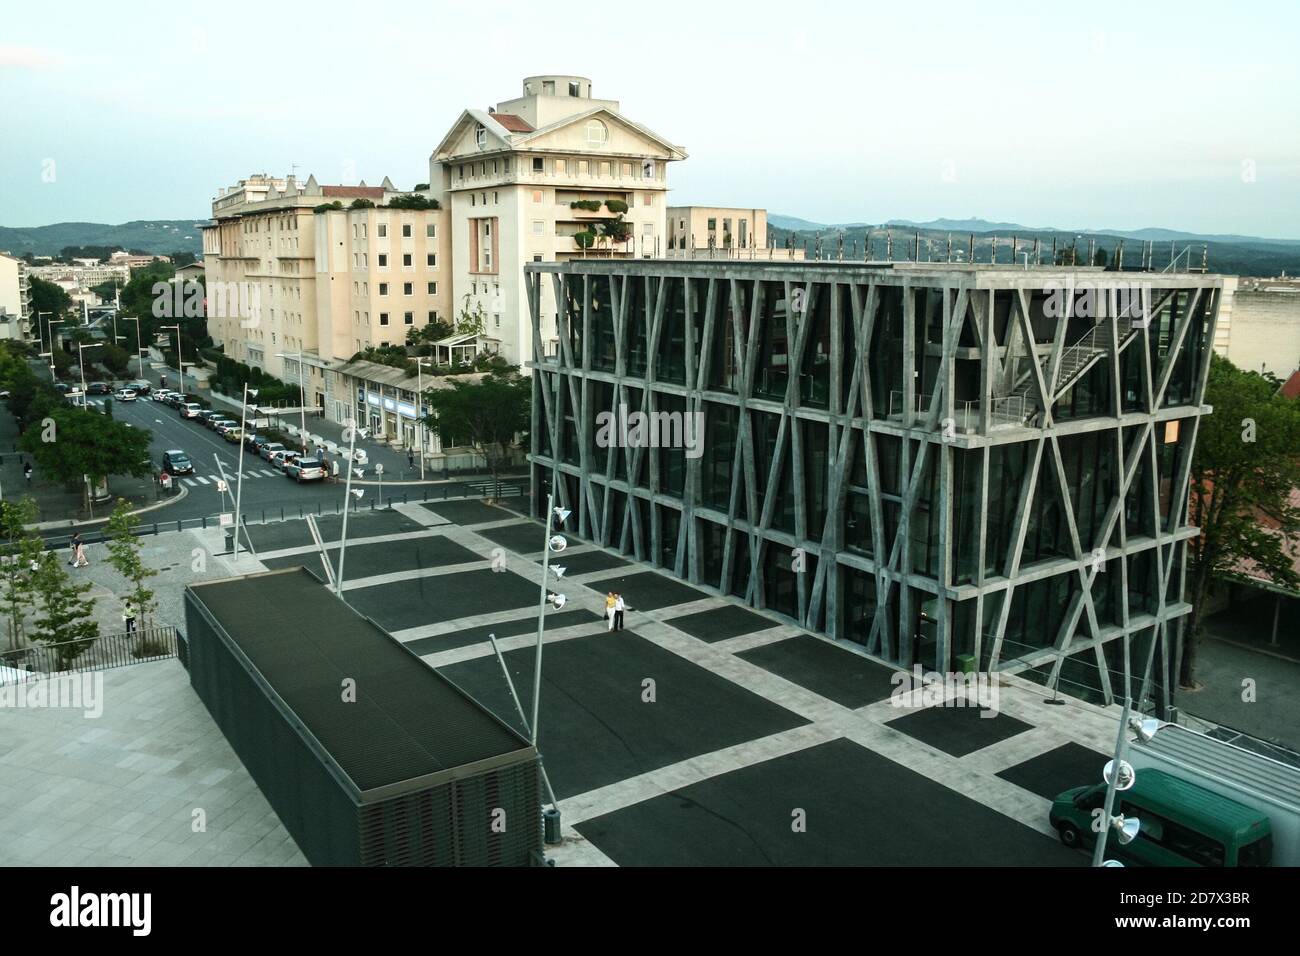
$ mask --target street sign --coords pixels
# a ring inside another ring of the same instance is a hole
[[[223,479],[218,479],[216,486],[218,491],[223,493],[228,490],[228,486],[227,482]]]
[[[234,519],[233,513],[223,513],[219,515],[219,527],[227,527],[233,525]]]
[[[384,467],[381,462],[375,466],[376,473],[381,476],[384,472]]]

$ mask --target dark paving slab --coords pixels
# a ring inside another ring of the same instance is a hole
[[[359,612],[370,617],[386,630],[393,631],[496,611],[535,606],[539,596],[538,585],[509,571],[497,572],[485,569],[440,575],[344,591],[347,602]],[[352,550],[350,546],[346,575],[352,577]]]
[[[477,533],[509,550],[521,555],[539,554],[542,550],[546,538],[544,526],[530,521],[493,528],[476,529]]]
[[[344,570],[346,580],[355,580],[369,576],[417,570],[478,561],[487,567],[490,559],[439,535],[365,545],[349,543]],[[308,566],[314,570],[321,564],[317,555],[300,555],[264,560],[268,568],[275,569],[299,565]],[[337,569],[339,548],[328,548],[333,566]],[[349,527],[349,542],[353,537]]]
[[[739,653],[735,655],[846,707],[855,708],[889,698],[895,687],[892,678],[896,671],[809,635],[801,635]]]
[[[313,541],[305,519],[294,519],[268,524],[246,524],[245,528],[256,549],[261,552],[311,545]],[[358,512],[349,516],[348,535],[350,542],[365,537],[404,533],[421,530],[423,526],[400,513],[388,511]],[[329,515],[315,519],[325,542],[341,539],[342,515]]]
[[[999,772],[997,776],[1047,799],[1053,799],[1067,789],[1099,781],[1102,769],[1110,757],[1077,744],[1071,742]]]
[[[486,504],[479,500],[467,499],[422,503],[421,507],[455,524],[463,526],[515,518],[516,514],[496,506]]]
[[[666,622],[688,634],[710,643],[778,626],[776,622],[737,605],[728,605],[672,619]]]
[[[566,575],[573,575],[629,567],[632,562],[603,551],[594,550],[587,552],[573,554],[568,551],[561,554],[552,556],[551,563],[563,565],[566,569]]]
[[[535,615],[496,624],[462,629],[444,634],[405,642],[405,646],[418,654],[427,655],[451,649],[482,643],[487,644],[489,634],[493,633],[498,639],[536,632],[537,620]],[[595,631],[605,632],[605,624],[601,617],[588,611],[578,609],[557,612],[549,610],[546,616],[546,630],[590,623]]]
[[[1085,856],[1060,845],[1057,841],[852,742],[841,739],[728,773],[579,824],[575,829],[621,866],[1078,866],[1087,863]],[[797,808],[806,812],[806,832],[793,832],[792,815]]]
[[[651,571],[638,571],[589,583],[585,586],[601,594],[614,591],[622,594],[629,609],[629,616],[637,611],[647,611],[703,599],[709,595],[677,580]]]
[[[544,648],[540,742],[550,779],[559,797],[571,796],[670,764],[804,724],[806,720],[626,630],[612,635],[605,632],[548,645]],[[441,668],[441,672],[514,727],[521,727],[497,660],[490,656]],[[504,655],[526,712],[531,706],[534,649],[530,647]],[[655,702],[643,701],[643,680],[654,680]]]
[[[1030,729],[1032,725],[1001,713],[988,717],[989,711],[973,705],[960,707],[933,707],[910,711],[904,716],[888,722],[888,726],[953,756],[961,757]]]

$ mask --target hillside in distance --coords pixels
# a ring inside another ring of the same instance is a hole
[[[202,244],[198,225],[203,219],[134,221],[115,225],[83,222],[70,222],[22,228],[0,226],[0,249],[18,257],[30,251],[33,255],[58,255],[63,248],[75,246],[114,246],[128,250],[135,249],[157,254],[185,251],[201,256]]]

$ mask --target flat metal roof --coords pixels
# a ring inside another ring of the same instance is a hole
[[[269,696],[325,762],[350,787],[359,803],[383,799],[537,757],[535,749],[522,737],[375,624],[342,602],[314,574],[300,567],[187,586],[187,601],[197,604],[263,685]],[[344,701],[344,680],[355,680],[355,702]]]
[[[1173,724],[1161,727],[1149,743],[1135,742],[1130,746],[1139,750],[1147,750],[1222,783],[1242,787],[1278,804],[1300,811],[1300,769],[1216,738]]]

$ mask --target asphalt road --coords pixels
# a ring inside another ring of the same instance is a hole
[[[195,474],[178,478],[187,491],[186,498],[154,513],[160,521],[210,516],[233,509],[233,495],[241,471],[240,444],[226,442],[220,435],[193,421],[180,418],[179,411],[144,398],[131,402],[114,401],[112,408],[114,419],[151,431],[151,461],[160,466],[164,451],[182,449],[194,463]],[[265,511],[267,518],[298,517],[302,511],[332,513],[343,506],[344,482],[308,482],[300,485],[252,453],[244,451],[242,463],[243,482],[241,508],[248,521],[257,521]],[[404,493],[413,501],[479,493],[478,482],[472,478],[462,481],[397,488],[386,482],[383,488],[383,499],[401,501]],[[364,492],[360,507],[367,507],[379,490],[373,468],[363,467]],[[224,494],[217,489],[223,472],[230,491]]]

